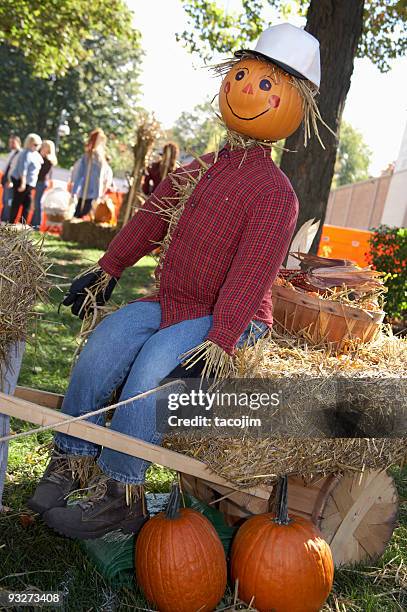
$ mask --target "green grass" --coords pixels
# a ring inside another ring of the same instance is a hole
[[[0,515],[0,588],[22,590],[30,586],[45,590],[56,590],[65,592],[64,610],[71,612],[138,610],[149,608],[137,589],[115,588],[107,583],[75,542],[62,538],[49,530],[38,520],[25,526],[24,518],[25,504],[44,468],[47,459],[42,448],[53,438],[49,432],[20,439],[11,445],[8,475],[3,502],[12,509],[9,513]],[[401,567],[397,578],[396,571],[401,563],[407,564],[407,470],[394,470],[401,501],[399,523],[390,545],[375,569],[359,567],[341,569],[336,572],[334,591],[329,601],[329,609],[337,611],[388,612],[407,609],[406,569]],[[72,356],[76,347],[75,337],[79,329],[80,322],[63,307],[58,315],[58,305],[64,293],[55,289],[51,293],[51,302],[40,309],[44,315],[33,331],[24,358],[19,383],[41,389],[64,393],[67,386]],[[101,251],[86,249],[47,236],[45,247],[55,264],[52,272],[66,279],[57,279],[59,283],[66,283],[81,271],[99,259]],[[139,264],[125,273],[113,296],[117,303],[127,302],[140,296],[151,282],[154,263],[151,258],[144,258]],[[148,472],[148,490],[158,492],[166,491],[174,475],[171,471],[154,466]],[[14,431],[30,428],[29,424],[14,420],[12,426]]]
[[[66,390],[73,353],[76,347],[76,337],[80,327],[79,319],[71,315],[70,309],[62,307],[58,313],[58,306],[67,287],[51,290],[51,302],[38,308],[43,315],[41,321],[34,326],[25,355],[20,376],[20,384],[62,393]],[[102,252],[95,249],[83,249],[72,243],[64,242],[56,238],[47,237],[44,248],[54,263],[52,273],[56,275],[55,282],[59,285],[67,285],[74,277],[101,258]],[[153,279],[154,261],[151,257],[145,257],[136,266],[127,270],[112,297],[117,304],[128,302],[142,296],[147,286],[151,284]]]

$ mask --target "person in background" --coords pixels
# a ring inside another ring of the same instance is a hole
[[[159,183],[166,178],[167,175],[175,171],[177,164],[177,160],[179,153],[179,149],[177,144],[173,142],[170,142],[164,145],[160,160],[153,163],[146,169],[142,189],[145,195],[149,195],[154,192]]]
[[[8,141],[8,145],[10,153],[7,159],[5,169],[1,179],[1,184],[3,189],[2,196],[2,204],[3,206],[1,216],[1,222],[9,222],[10,208],[13,195],[12,184],[10,178],[11,171],[15,164],[19,153],[21,149],[21,140],[18,135],[11,134]]]
[[[90,213],[92,208],[92,202],[103,197],[112,184],[113,177],[112,170],[107,161],[106,156],[106,137],[104,133],[101,129],[95,129],[89,136],[88,142],[85,146],[85,153],[75,165],[73,173],[73,179],[72,196],[78,198],[74,216],[78,218],[81,218]]]
[[[39,171],[43,163],[43,159],[38,151],[42,142],[41,137],[34,133],[30,133],[26,138],[24,142],[24,147],[18,156],[17,160],[11,172],[11,178],[13,186],[13,195],[10,213],[10,223],[14,223],[21,205],[23,206],[21,221],[26,221],[32,204],[31,195],[32,189],[36,187]]]
[[[47,186],[52,173],[52,168],[57,165],[57,160],[54,141],[48,140],[44,140],[41,145],[39,153],[43,159],[43,163],[39,171],[36,189],[34,207],[34,213],[30,224],[36,229],[39,230],[42,222],[42,210],[41,203],[42,197]]]

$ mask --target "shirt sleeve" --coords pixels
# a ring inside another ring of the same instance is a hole
[[[73,185],[72,190],[72,194],[76,195],[81,188],[84,178],[86,171],[86,166],[85,168],[86,161],[86,157],[82,156],[77,164],[76,169],[74,165],[74,168],[72,174]]]
[[[30,156],[28,152],[24,155],[23,162],[22,170],[21,174],[21,178],[26,178],[27,176],[29,166],[30,162]]]
[[[287,189],[278,189],[255,201],[248,211],[248,219],[237,251],[225,281],[219,293],[213,314],[213,325],[208,335],[207,339],[217,344],[228,354],[233,354],[236,343],[256,313],[266,293],[270,290],[288,250],[295,228],[298,212],[298,201],[294,192]]]
[[[156,248],[158,243],[163,239],[168,228],[168,222],[160,212],[161,208],[168,208],[172,206],[176,197],[170,177],[167,177],[133,217],[114,238],[110,244],[107,251],[99,261],[99,265],[109,274],[119,278],[125,268],[131,266],[144,256]]]

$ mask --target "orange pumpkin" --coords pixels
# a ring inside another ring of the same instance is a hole
[[[227,573],[225,554],[222,544],[212,524],[200,513],[192,509],[180,508],[180,492],[178,486],[173,486],[167,510],[155,516],[144,525],[137,539],[135,559],[137,581],[147,600],[161,612],[208,612],[214,609],[223,596],[226,587]]]
[[[116,225],[116,217],[115,206],[110,198],[106,198],[98,203],[95,211],[94,218],[95,223],[108,223],[112,225]]]
[[[334,570],[332,555],[329,547],[316,527],[307,519],[297,516],[288,517],[287,506],[287,481],[285,477],[280,490],[280,497],[277,516],[270,513],[258,515],[250,518],[241,526],[234,539],[231,554],[231,577],[234,582],[238,580],[239,597],[246,603],[250,602],[260,612],[318,612],[326,600],[332,587]]]
[[[222,83],[219,96],[219,104],[222,117],[228,128],[239,133],[256,139],[275,141],[288,137],[299,127],[304,115],[302,99],[297,89],[292,85],[290,76],[272,64],[259,59],[250,58],[241,60],[232,67],[225,77]]]

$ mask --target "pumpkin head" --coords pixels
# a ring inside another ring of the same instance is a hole
[[[219,97],[220,111],[224,121],[229,129],[255,139],[275,141],[288,137],[298,128],[304,116],[303,101],[298,89],[292,84],[292,77],[269,62],[250,57],[242,59],[232,66],[222,82]]]
[[[316,527],[307,519],[297,516],[287,516],[286,488],[284,502],[284,493],[280,499],[278,516],[268,513],[251,517],[241,526],[234,539],[231,554],[231,577],[234,582],[238,579],[239,597],[246,603],[251,603],[260,612],[318,612],[327,598],[332,588],[334,569],[330,548]]]
[[[162,612],[189,612],[193,611],[208,612],[214,609],[223,596],[226,587],[227,575],[225,553],[221,542],[212,524],[200,513],[192,509],[179,508],[180,489],[176,485],[172,491],[166,513],[160,513],[148,521],[143,527],[137,538],[135,560],[137,581],[147,600]]]

